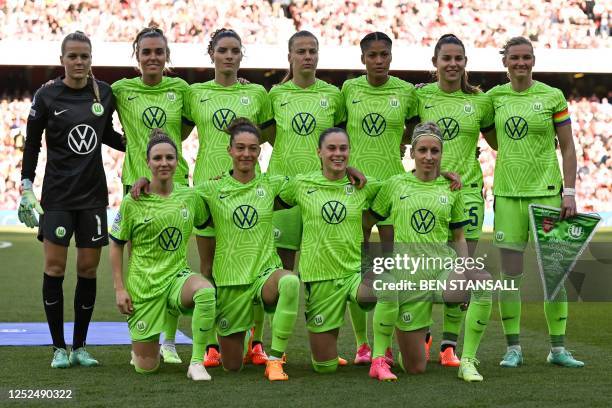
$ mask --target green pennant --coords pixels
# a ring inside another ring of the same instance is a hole
[[[530,204],[529,209],[531,231],[533,235],[540,274],[543,286],[545,300],[551,301],[555,299],[565,280],[574,267],[578,259],[593,237],[597,226],[601,219],[600,215],[592,214],[578,214],[574,217],[560,220],[560,208]]]

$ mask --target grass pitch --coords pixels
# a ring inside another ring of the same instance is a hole
[[[367,367],[348,366],[331,375],[315,375],[311,368],[307,337],[301,310],[288,350],[289,362],[285,368],[291,379],[283,383],[269,383],[263,376],[263,367],[248,366],[239,374],[226,373],[220,368],[210,370],[214,381],[207,383],[193,383],[186,378],[187,363],[180,365],[163,365],[157,375],[145,376],[136,374],[128,363],[130,346],[87,347],[102,364],[99,368],[50,369],[51,347],[0,347],[0,406],[42,406],[62,404],[77,406],[121,407],[242,406],[256,407],[295,406],[320,406],[353,407],[357,406],[472,407],[502,406],[507,407],[549,406],[608,407],[612,405],[610,390],[612,385],[610,344],[612,339],[612,303],[570,303],[567,345],[577,358],[586,362],[584,369],[565,369],[548,365],[545,361],[549,348],[547,331],[541,301],[523,304],[522,330],[521,337],[526,365],[516,370],[499,368],[498,364],[506,348],[496,303],[478,356],[481,362],[480,371],[486,380],[479,384],[469,384],[456,379],[456,369],[440,367],[437,362],[437,349],[441,334],[441,311],[438,306],[434,314],[432,358],[426,374],[419,376],[400,374],[398,383],[380,383],[369,378]],[[43,257],[42,246],[32,234],[0,232],[0,241],[13,243],[10,247],[0,249],[0,268],[3,283],[0,298],[0,321],[45,321],[41,298]],[[98,272],[98,290],[94,321],[120,321],[124,318],[116,310],[107,250],[105,248]],[[73,389],[73,400],[10,400],[7,393],[12,389]],[[66,321],[72,321],[72,306],[75,283],[75,250],[71,247],[64,287]],[[348,317],[340,334],[339,347],[342,356],[352,361],[355,349],[354,338]],[[523,287],[540,288],[534,264],[527,266]],[[190,263],[197,269],[198,258],[193,238],[190,248]],[[189,361],[190,346],[179,346],[178,350],[184,361]],[[489,254],[489,268],[494,272],[498,265],[496,254]],[[180,329],[190,335],[189,318],[181,318]],[[611,242],[612,232],[598,234],[598,239]],[[269,323],[266,321],[264,344],[269,345]]]

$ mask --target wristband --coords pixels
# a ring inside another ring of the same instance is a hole
[[[576,194],[576,190],[577,189],[573,188],[564,187],[563,190],[563,196],[575,196]]]

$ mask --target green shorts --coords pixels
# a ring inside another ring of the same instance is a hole
[[[270,276],[277,268],[268,268],[251,284],[245,285],[223,286],[216,288],[216,323],[218,335],[225,337],[235,333],[244,332],[253,327],[254,323],[254,317],[253,308],[262,306],[261,292],[264,285]],[[271,312],[275,311],[266,307],[266,311]]]
[[[494,219],[495,243],[498,247],[512,250],[523,251],[527,244],[529,236],[529,214],[528,210],[529,204],[536,204],[560,208],[562,200],[560,195],[553,196],[531,197],[510,197],[496,196],[494,203]]]
[[[152,299],[141,302],[133,301],[133,313],[127,317],[128,327],[132,341],[147,341],[158,336],[164,329],[166,315],[168,310],[174,311],[178,314],[191,315],[194,310],[185,308],[181,304],[181,295],[182,289],[186,281],[192,276],[199,276],[190,270],[184,269],[176,275],[167,291],[163,294]]]
[[[344,319],[347,301],[353,302],[357,303],[357,295],[359,286],[361,283],[361,273],[356,273],[348,277],[339,279],[311,282],[305,283],[305,293],[306,297],[305,306],[305,312],[307,329],[313,333],[320,333],[339,328],[344,325]],[[375,304],[365,306],[359,305],[365,310],[372,310]]]
[[[300,247],[302,232],[302,227],[301,212],[299,207],[296,206],[289,209],[274,211],[273,215],[273,219],[275,242],[276,247],[298,251]]]

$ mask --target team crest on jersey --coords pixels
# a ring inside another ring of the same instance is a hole
[[[505,236],[504,232],[502,231],[497,231],[495,235],[496,242],[497,241],[503,241]]]
[[[400,102],[398,98],[392,97],[391,99],[390,97],[389,103],[392,108],[398,108],[400,106]]]
[[[176,94],[174,92],[170,91],[166,94],[168,100],[172,102],[174,102],[176,99]]]
[[[322,326],[324,324],[325,320],[324,316],[321,314],[316,314],[318,315],[314,316],[313,321],[314,325],[318,326]]]
[[[470,103],[466,103],[463,108],[465,114],[470,115],[474,112],[474,108],[473,107]]]
[[[102,104],[98,102],[94,102],[91,107],[91,111],[94,115],[98,116],[102,116],[104,113],[104,108]]]
[[[345,191],[346,195],[352,195],[354,192],[354,186],[351,184],[347,184],[349,185],[345,185]]]
[[[439,196],[439,203],[443,205],[449,204],[448,203],[448,197],[445,195],[441,195],[443,196]]]
[[[58,226],[55,230],[55,234],[57,238],[62,238],[66,235],[66,231],[65,227],[61,226]]]
[[[261,187],[257,187],[256,191],[256,195],[261,198],[265,197],[265,190]]]
[[[182,208],[181,210],[181,214],[184,219],[187,219],[189,215],[189,212],[187,208]]]
[[[534,112],[540,112],[542,110],[543,106],[543,104],[539,101],[537,101],[533,103],[532,108]]]
[[[406,323],[410,323],[412,320],[412,314],[409,312],[404,312],[401,317],[403,322]]]
[[[243,105],[249,105],[250,103],[250,98],[247,96],[242,96],[240,99],[240,103]]]
[[[329,104],[328,100],[326,98],[322,98],[320,101],[320,104],[321,108],[325,108],[324,109],[328,108]]]
[[[136,328],[139,332],[143,333],[146,330],[147,326],[146,322],[142,320],[139,320],[136,324]]]
[[[275,241],[276,240],[277,240],[281,237],[282,233],[281,232],[278,228],[274,228],[273,233]]]

